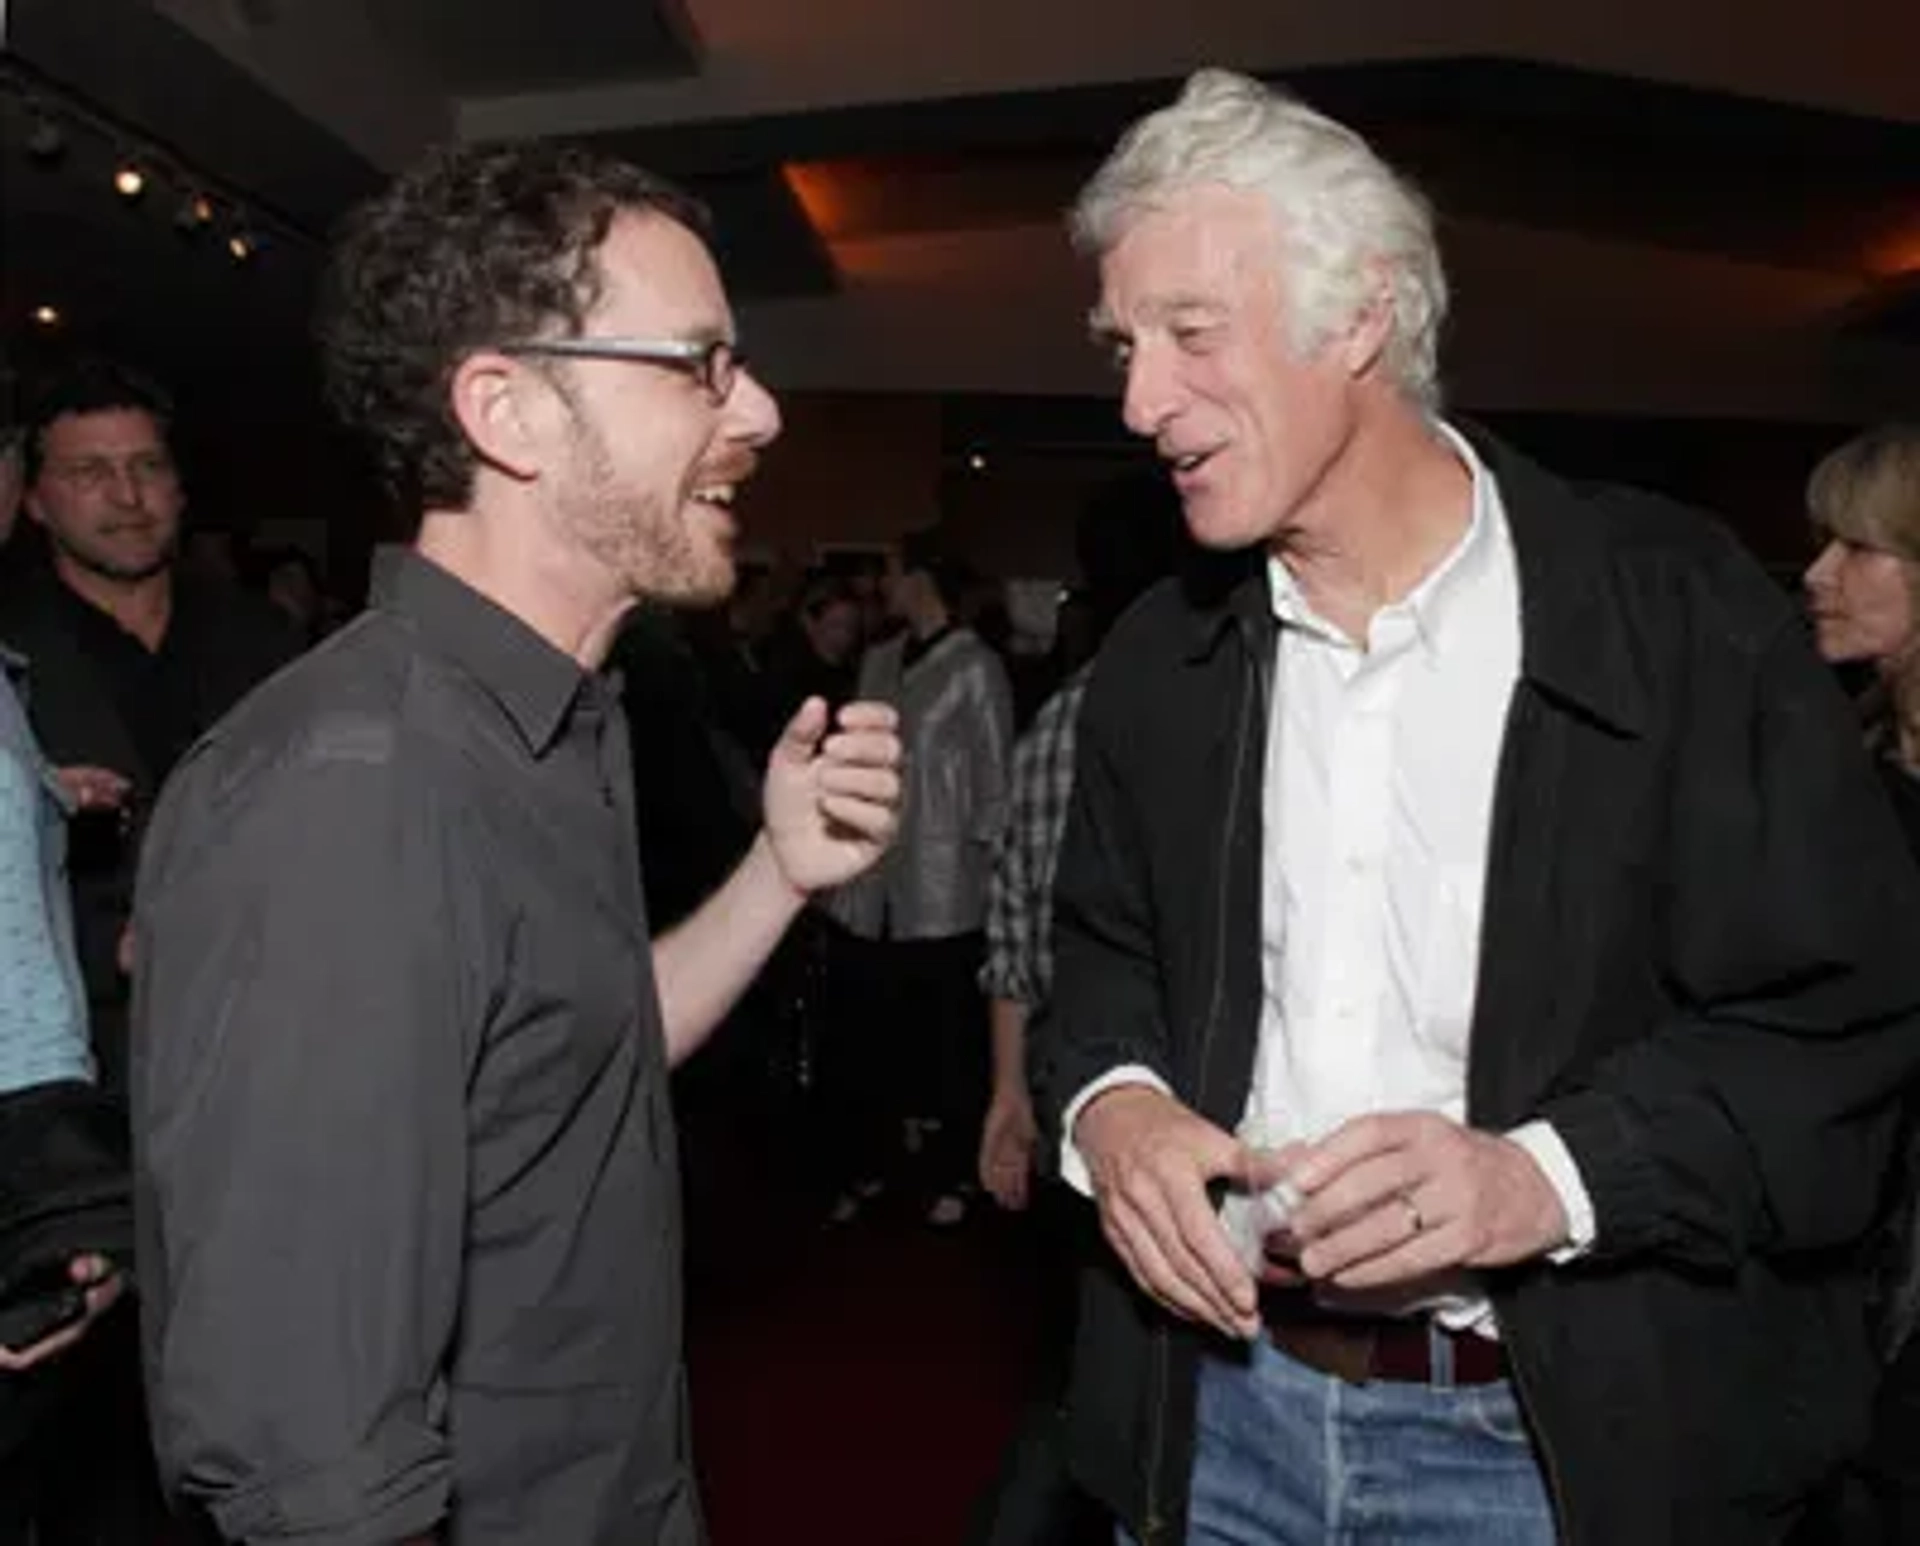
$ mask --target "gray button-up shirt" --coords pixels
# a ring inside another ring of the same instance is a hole
[[[434,1527],[457,1546],[680,1546],[700,1539],[683,1419],[678,1189],[664,1050],[637,864],[625,723],[614,692],[510,616],[423,559],[403,558],[371,612],[247,701],[185,759],[157,810],[140,875],[133,1101],[147,1355],[156,1442],[168,1484],[234,1539],[388,1543]]]

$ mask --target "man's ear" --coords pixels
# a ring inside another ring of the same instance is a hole
[[[1376,263],[1368,267],[1372,282],[1370,297],[1350,321],[1339,345],[1342,361],[1349,375],[1356,379],[1371,372],[1382,358],[1390,339],[1395,316],[1393,293],[1385,273]]]
[[[448,386],[454,417],[479,459],[516,481],[530,481],[539,475],[544,459],[546,404],[533,401],[536,390],[553,394],[531,378],[536,374],[501,353],[480,350],[465,357],[456,368]]]

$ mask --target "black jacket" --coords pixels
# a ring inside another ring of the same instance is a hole
[[[0,596],[0,638],[28,658],[28,713],[42,750],[56,766],[91,765],[114,770],[131,780],[132,827],[123,830],[111,817],[87,815],[75,823],[69,854],[78,956],[94,1007],[124,1000],[126,987],[117,959],[119,935],[129,916],[140,818],[149,810],[176,757],[259,683],[294,657],[299,642],[278,612],[251,594],[177,577],[165,649],[170,659],[164,672],[132,681],[119,666],[135,649],[113,622],[69,590],[47,563]],[[142,691],[164,680],[168,690],[162,704],[136,702]],[[162,734],[139,734],[135,718],[160,719]]]
[[[133,1250],[131,1187],[124,1111],[86,1083],[61,1081],[0,1095],[0,1317],[21,1298],[40,1292],[49,1281],[63,1283],[72,1257],[97,1252],[130,1267]]]
[[[1920,1059],[1920,957],[1910,948],[1920,889],[1845,702],[1779,590],[1717,526],[1648,495],[1568,485],[1489,444],[1515,546],[1522,598],[1522,660],[1497,774],[1468,1095],[1470,1121],[1492,1131],[1545,1117],[1567,1143],[1596,1206],[1597,1248],[1577,1265],[1518,1268],[1489,1280],[1523,1406],[1538,1438],[1565,1539],[1583,1546],[1769,1540],[1864,1429],[1873,1372],[1855,1244],[1878,1210],[1894,1132],[1893,1096]],[[1122,621],[1096,667],[1081,723],[1076,789],[1057,880],[1057,986],[1053,1021],[1035,1034],[1054,1111],[1115,1064],[1146,1063],[1213,1123],[1235,1127],[1248,1096],[1260,1011],[1261,791],[1275,625],[1256,564],[1227,586],[1163,585]],[[1156,1310],[1109,1255],[1085,1277],[1068,1441],[1076,1473],[1152,1546],[1183,1533],[1200,1334]]]

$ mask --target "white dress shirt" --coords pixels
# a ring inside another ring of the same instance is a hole
[[[1279,629],[1263,794],[1262,1011],[1243,1135],[1265,1147],[1321,1139],[1347,1120],[1369,1113],[1423,1110],[1465,1120],[1468,1041],[1478,977],[1483,899],[1497,766],[1521,657],[1519,578],[1497,484],[1465,441],[1446,425],[1437,426],[1472,475],[1472,514],[1463,538],[1403,600],[1379,609],[1358,641],[1316,615],[1283,562],[1270,560],[1269,582]],[[1594,1231],[1591,1203],[1568,1151],[1549,1125],[1536,1121],[1512,1132],[1555,1186],[1572,1226],[1564,1258],[1590,1246]],[[1068,1107],[1062,1173],[1086,1190],[1086,1169],[1071,1141],[1074,1120],[1092,1097],[1118,1082],[1160,1082],[1143,1068],[1124,1066],[1087,1086]],[[1434,1306],[1446,1323],[1494,1332],[1485,1300],[1461,1297]]]

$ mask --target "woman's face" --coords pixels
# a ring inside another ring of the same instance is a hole
[[[1833,534],[1802,578],[1821,656],[1829,662],[1885,662],[1905,653],[1914,639],[1915,612],[1909,562],[1896,554]]]

